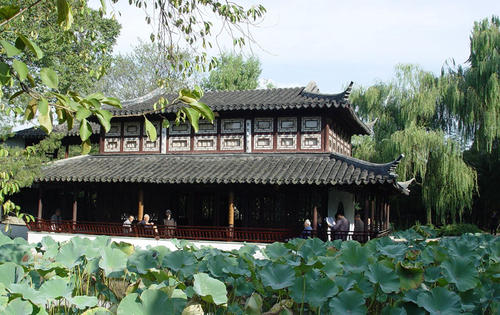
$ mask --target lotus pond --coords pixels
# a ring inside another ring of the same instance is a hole
[[[126,243],[115,243],[105,236],[94,240],[75,238],[68,242],[58,243],[46,236],[40,244],[29,244],[23,239],[12,240],[0,234],[0,313],[5,314],[216,314],[447,314],[498,314],[500,304],[500,239],[484,234],[470,235],[427,242],[412,229],[398,234],[409,241],[396,242],[388,238],[375,239],[362,246],[354,241],[323,242],[318,239],[297,239],[287,243],[274,243],[261,250],[266,259],[257,259],[253,256],[259,249],[252,245],[246,245],[237,251],[225,252],[211,248],[194,249],[188,242],[177,242],[178,251],[170,251],[164,247],[155,247],[143,250]]]

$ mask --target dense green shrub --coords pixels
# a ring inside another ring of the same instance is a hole
[[[286,243],[274,243],[261,250],[253,245],[246,245],[236,251],[226,252],[211,248],[194,249],[188,242],[174,241],[179,250],[171,251],[161,246],[142,250],[125,243],[114,243],[107,237],[98,237],[94,240],[75,237],[68,242],[58,243],[46,236],[40,244],[30,244],[20,239],[12,240],[0,234],[0,314],[156,314],[160,312],[167,314],[194,314],[295,314],[423,314],[427,312],[433,314],[497,314],[500,308],[500,239],[487,234],[474,235],[470,234],[428,242],[413,229],[395,235],[409,241],[398,242],[387,237],[370,241],[364,245],[351,241],[322,242],[318,239],[296,239]]]
[[[441,236],[459,236],[466,233],[483,233],[483,231],[473,224],[467,224],[461,223],[463,224],[452,224],[443,226],[438,229],[438,235]]]

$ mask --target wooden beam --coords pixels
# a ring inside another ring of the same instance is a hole
[[[140,222],[143,218],[144,212],[144,196],[142,187],[140,187],[138,193],[138,213],[137,218]]]
[[[235,192],[231,191],[229,193],[229,202],[228,217],[228,221],[229,227],[234,227],[234,193]]]
[[[42,219],[43,204],[42,197],[42,189],[40,186],[38,193],[38,208],[37,219],[40,220]]]

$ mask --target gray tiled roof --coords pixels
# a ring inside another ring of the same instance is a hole
[[[26,138],[34,138],[39,139],[44,138],[47,134],[41,128],[37,127],[33,127],[25,129],[15,132],[15,137]],[[80,124],[76,121],[72,129],[68,131],[68,127],[67,124],[59,125],[54,126],[52,132],[57,133],[62,133],[68,136],[79,136],[79,130]],[[100,134],[100,125],[94,122],[90,122],[92,129],[93,134]]]
[[[340,108],[345,110],[347,119],[351,120],[354,128],[353,132],[357,134],[368,134],[372,131],[357,116],[348,100],[352,87],[352,83],[346,90],[341,93],[335,94],[320,94],[315,82],[312,82],[305,87],[232,91],[209,91],[205,93],[201,100],[209,106],[214,111],[262,110],[284,110],[288,109],[327,108]],[[153,104],[157,102],[162,96],[172,102],[178,95],[166,95],[159,89],[142,97],[127,101],[122,102],[122,109],[110,108],[114,116],[129,116],[140,115],[145,112],[153,110]],[[170,113],[176,112],[180,106],[173,104],[165,109],[165,112]]]
[[[385,164],[375,164],[336,154],[322,153],[282,153],[266,154],[252,153],[250,154],[187,154],[183,155],[173,154],[141,155],[103,155],[83,156],[52,162],[43,168],[43,176],[36,181],[46,182],[120,182],[143,183],[192,184],[207,184],[211,183],[224,184],[234,183],[245,184],[314,184],[318,185],[391,184],[396,187],[396,175],[394,171],[399,162],[399,158],[392,162]]]

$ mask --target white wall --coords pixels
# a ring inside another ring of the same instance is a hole
[[[346,192],[331,188],[328,193],[328,216],[335,217],[340,202],[343,202],[345,217],[350,221],[350,231],[354,231],[354,216],[355,212],[354,207],[354,194]]]
[[[119,237],[115,236],[111,237],[111,241],[128,243],[140,248],[145,249],[149,246],[164,246],[173,251],[177,250],[177,248],[171,240],[167,239],[161,239],[157,240],[152,238],[126,237]],[[34,232],[28,231],[28,242],[33,243],[39,243],[45,236],[49,236],[57,242],[62,242],[67,241],[73,237],[79,237],[91,239],[95,239],[96,235],[76,234],[57,233],[45,232]],[[247,243],[239,242],[206,241],[193,241],[195,240],[189,242],[198,248],[205,247],[211,247],[227,251],[236,250],[245,245]],[[256,245],[261,249],[265,247],[268,244],[258,243],[248,243]],[[264,258],[264,256],[258,251],[254,256],[257,258]]]

